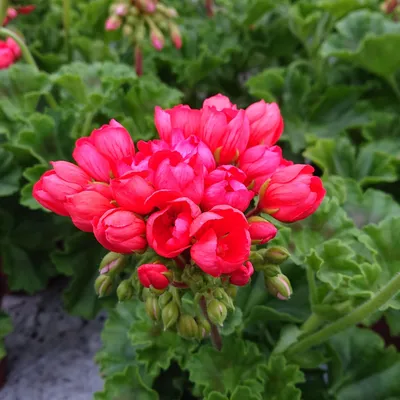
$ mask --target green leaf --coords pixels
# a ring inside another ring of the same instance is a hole
[[[138,368],[133,366],[129,366],[124,371],[116,373],[106,380],[104,391],[100,393],[95,393],[95,400],[128,400],[132,399],[143,400],[158,400],[159,398],[157,392],[148,387],[143,381],[140,375]]]
[[[332,364],[330,378],[331,382],[330,394],[339,400],[360,400],[365,399],[378,400],[392,398],[398,398],[400,395],[400,386],[398,383],[398,377],[400,373],[400,355],[393,346],[385,349],[384,342],[378,335],[367,329],[353,328],[333,336],[330,340],[332,346],[337,355],[337,361]]]
[[[59,272],[72,277],[71,281],[64,293],[64,304],[69,313],[89,319],[94,317],[106,301],[112,301],[109,299],[98,299],[94,289],[94,282],[98,274],[98,267],[101,260],[105,254],[105,250],[98,243],[93,236],[85,233],[77,233],[67,239],[62,250],[56,250],[52,253],[51,258]]]
[[[385,312],[385,318],[390,330],[390,334],[394,337],[399,336],[400,334],[400,310],[399,310],[390,309]]]
[[[3,312],[0,311],[0,360],[5,357],[6,353],[6,351],[4,345],[4,339],[8,334],[12,332],[12,325],[10,317]]]
[[[331,57],[333,56],[347,60],[363,68],[384,78],[389,79],[399,70],[400,60],[400,55],[397,50],[400,46],[400,26],[384,17],[382,13],[376,13],[365,10],[360,10],[352,13],[337,23],[336,28],[338,33],[332,34],[322,46],[321,53],[324,57]]]
[[[346,177],[350,177],[360,182],[361,186],[370,184],[374,184],[384,182],[394,182],[397,178],[396,170],[393,158],[389,157],[385,154],[377,151],[372,147],[363,147],[357,155],[354,147],[347,138],[342,138],[338,140],[330,139],[320,139],[311,147],[304,152],[304,156],[310,159],[324,171],[324,177],[335,175]]]
[[[108,314],[108,318],[105,324],[101,335],[102,343],[102,348],[96,355],[96,362],[99,364],[101,373],[107,377],[112,375],[117,372],[121,372],[127,367],[137,365],[136,356],[136,350],[133,346],[128,334],[130,329],[137,320],[137,309],[139,305],[138,299],[121,303],[118,303],[115,309],[110,310]]]
[[[320,8],[327,11],[333,15],[337,18],[341,18],[353,11],[361,8],[374,7],[376,3],[374,0],[317,0],[316,5]]]
[[[394,216],[400,216],[400,205],[394,200],[392,196],[381,191],[373,189],[367,189],[363,194],[357,182],[348,178],[343,184],[343,188],[346,188],[347,196],[346,200],[344,203],[344,208],[348,214],[354,221],[356,225],[360,228],[366,225],[374,223],[374,224],[378,223],[384,219]]]
[[[374,261],[380,266],[382,271],[380,273],[376,283],[379,288],[389,281],[392,277],[400,272],[400,246],[397,233],[400,228],[400,217],[392,217],[392,218],[384,220],[378,225],[368,225],[363,228],[364,235],[359,238],[373,253]],[[390,301],[389,301],[383,309],[390,307],[397,309],[400,309],[400,293]]]
[[[274,2],[270,0],[253,0],[251,4],[247,7],[247,13],[246,15],[243,23],[246,25],[251,25],[255,23],[264,16],[264,14],[268,12],[273,9],[276,6]]]
[[[271,356],[268,362],[268,365],[263,365],[261,368],[263,377],[265,384],[263,399],[268,400],[301,400],[301,391],[296,386],[296,384],[304,382],[304,376],[297,365],[289,364],[281,354],[277,356]]]
[[[183,365],[196,345],[195,342],[186,340],[180,337],[176,332],[168,331],[164,331],[163,326],[154,324],[144,312],[144,308],[141,304],[140,313],[140,319],[130,328],[129,335],[132,345],[137,348],[136,353],[136,358],[138,362],[145,366],[146,372],[155,377],[159,374],[161,370],[165,370],[170,366],[172,361],[176,360],[179,364]]]
[[[252,392],[250,388],[243,386],[238,386],[230,397],[226,396],[219,392],[214,391],[209,394],[206,399],[207,400],[240,400],[244,399],[249,400],[261,400],[261,396],[257,393]]]
[[[240,308],[236,307],[234,311],[228,313],[228,315],[224,323],[223,327],[221,327],[220,332],[223,336],[228,336],[234,333],[237,328],[241,326],[242,322],[242,312]]]
[[[194,383],[197,389],[201,391],[205,396],[209,395],[212,391],[216,391],[222,394],[227,395],[233,394],[238,386],[248,387],[254,394],[261,393],[262,387],[260,380],[262,376],[261,372],[263,359],[256,345],[253,343],[230,336],[224,338],[222,350],[220,352],[209,345],[202,346],[188,361],[185,368],[189,371],[190,377],[190,381]]]
[[[249,89],[249,93],[256,97],[261,98],[268,102],[276,102],[280,93],[281,93],[285,83],[284,74],[285,70],[282,68],[269,68],[258,74],[250,78],[246,83],[246,85]]]
[[[15,162],[13,154],[7,151],[0,147],[0,197],[7,196],[13,194],[19,190],[19,183],[21,175],[21,169]]]
[[[32,192],[34,184],[38,181],[42,174],[48,170],[48,166],[42,164],[38,164],[28,168],[23,172],[24,179],[25,178],[30,182],[23,186],[21,190],[21,195],[20,204],[33,210],[39,209],[46,210],[32,197]]]

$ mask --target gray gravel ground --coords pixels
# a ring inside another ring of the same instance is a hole
[[[3,300],[3,308],[13,318],[14,332],[5,340],[8,353],[8,371],[7,382],[4,388],[0,390],[0,400],[89,400],[93,398],[93,393],[102,389],[102,381],[99,375],[98,369],[93,360],[94,355],[101,345],[100,338],[100,333],[104,320],[104,316],[100,316],[96,320],[87,322],[79,318],[68,315],[63,309],[60,297],[63,285],[57,284],[46,291],[33,296],[17,295],[6,296]]]

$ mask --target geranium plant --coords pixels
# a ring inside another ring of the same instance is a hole
[[[392,344],[400,331],[400,241],[399,170],[400,30],[397,1],[366,0],[292,0],[278,2],[266,0],[114,0],[43,0],[35,2],[0,1],[0,288],[7,282],[8,290],[30,294],[46,288],[53,276],[68,276],[62,299],[66,312],[89,320],[102,310],[108,315],[96,360],[105,383],[103,391],[94,395],[97,400],[133,399],[258,400],[385,400],[399,398],[400,355]],[[6,355],[3,339],[11,330],[10,318],[0,311],[0,360]],[[0,386],[6,368],[0,363]]]

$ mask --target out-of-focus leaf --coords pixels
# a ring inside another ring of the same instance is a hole
[[[34,166],[26,169],[23,173],[24,178],[26,178],[30,183],[26,184],[21,190],[21,195],[20,204],[33,210],[40,209],[46,210],[32,197],[32,192],[34,184],[38,181],[41,176],[48,168],[46,165],[38,164]]]
[[[331,367],[331,386],[329,390],[330,394],[339,400],[359,400],[366,399],[377,400],[393,398],[398,398],[400,395],[400,387],[398,383],[398,377],[400,373],[400,355],[393,346],[385,349],[383,340],[376,334],[369,330],[357,328],[352,328],[336,335],[329,340],[337,355],[337,359]]]
[[[244,20],[244,24],[246,25],[250,25],[256,23],[259,19],[263,17],[263,15],[271,10],[276,6],[274,2],[270,0],[254,0],[248,5],[247,9],[247,13]]]
[[[384,17],[382,13],[376,13],[365,10],[360,10],[352,13],[337,23],[336,29],[339,33],[332,34],[322,46],[321,53],[324,57],[329,57],[333,56],[347,60],[369,71],[389,80],[393,78],[395,73],[399,70],[400,60],[400,54],[397,50],[400,46],[400,26]]]
[[[318,165],[324,172],[324,176],[337,175],[345,177],[350,177],[360,182],[361,185],[374,184],[384,182],[394,182],[397,178],[395,163],[393,158],[370,147],[361,148],[360,152],[356,155],[356,149],[347,138],[342,138],[338,140],[330,139],[320,139],[311,147],[305,151],[304,156],[310,159]]]
[[[0,312],[0,360],[5,357],[6,353],[6,351],[4,345],[4,339],[8,334],[12,332],[12,325],[11,320],[9,316],[3,312]]]
[[[77,315],[89,319],[94,317],[101,308],[105,301],[110,301],[110,298],[104,300],[97,297],[94,288],[94,282],[98,274],[98,267],[101,260],[105,253],[105,251],[92,236],[85,233],[77,233],[64,242],[64,250],[55,250],[51,257],[58,271],[63,274],[72,277],[71,281],[64,294],[64,303],[67,310],[73,315]]]
[[[11,195],[18,191],[19,187],[19,183],[21,175],[21,169],[16,163],[13,154],[7,151],[0,147],[0,197],[7,196]]]

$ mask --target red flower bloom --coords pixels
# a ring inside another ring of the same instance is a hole
[[[248,261],[236,270],[231,273],[230,278],[230,283],[237,286],[243,286],[247,285],[254,271],[253,265]]]
[[[271,146],[278,141],[283,131],[284,126],[279,107],[276,103],[267,103],[263,100],[259,101],[259,102],[251,104],[246,110],[246,115],[250,122],[250,130],[249,147],[255,146],[261,144]]]
[[[201,212],[197,205],[187,198],[180,198],[170,202],[167,206],[160,211],[153,213],[149,218],[147,222],[147,239],[151,247],[160,255],[167,258],[171,258],[175,257],[190,246],[191,238],[189,234],[190,226],[193,221]]]
[[[7,38],[5,42],[0,40],[0,69],[6,69],[10,67],[16,60],[20,58],[21,54],[21,52],[20,48],[16,42],[11,38]]]
[[[142,264],[137,270],[138,276],[140,281],[143,286],[148,288],[152,286],[156,289],[161,290],[166,288],[169,284],[169,280],[165,274],[169,271],[165,265],[159,264]]]
[[[211,210],[200,215],[193,222],[190,229],[190,236],[194,237],[196,241],[191,248],[191,257],[203,271],[215,277],[225,274],[230,274],[241,266],[249,258],[251,241],[247,221],[242,212],[229,206],[223,205],[215,207]]]
[[[145,251],[147,244],[145,237],[145,223],[142,219],[138,217],[132,212],[120,208],[116,208],[107,211],[100,217],[96,216],[93,220],[93,229],[96,239],[107,249],[114,252],[126,254],[134,252],[141,252]]]
[[[81,192],[90,182],[90,177],[78,167],[68,162],[61,161],[51,163],[54,169],[44,173],[38,182],[34,185],[32,194],[35,199],[44,207],[62,216],[68,216],[69,214],[65,207],[66,196]]]
[[[205,188],[202,203],[203,210],[209,210],[217,205],[228,205],[241,211],[245,211],[248,207],[254,195],[253,191],[248,190],[244,183],[246,176],[243,171],[231,165],[225,165],[219,167],[210,173],[205,179]]]
[[[312,175],[314,168],[309,165],[296,164],[285,167],[279,170],[261,187],[260,192],[259,208],[263,211],[270,214],[275,218],[284,222],[294,222],[305,218],[314,213],[321,203],[326,193],[320,178]]]

